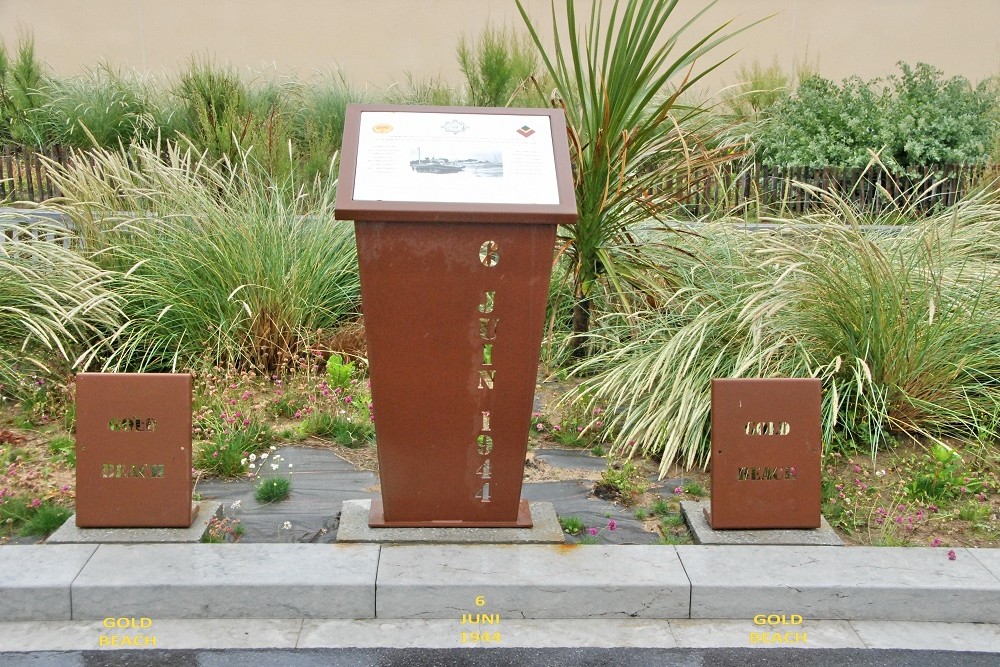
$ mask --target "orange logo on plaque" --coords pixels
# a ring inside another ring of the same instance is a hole
[[[391,132],[394,129],[392,125],[383,123],[373,125],[372,130],[377,133],[383,134]]]

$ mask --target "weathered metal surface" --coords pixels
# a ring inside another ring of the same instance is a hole
[[[559,110],[483,109],[353,105],[348,109],[336,217],[355,222],[381,482],[381,501],[374,501],[369,523],[374,527],[528,527],[532,521],[520,494],[557,224],[573,224],[576,214],[564,118]],[[552,156],[557,172],[558,204],[451,203],[353,200],[358,153],[358,129],[362,112],[454,113],[471,122],[469,114],[547,116],[552,135]]]
[[[384,525],[515,526],[518,522],[520,494],[554,242],[555,225],[515,225],[358,222],[356,228],[384,510]]]
[[[711,513],[708,519],[713,529],[738,529],[816,528],[820,526],[821,421],[821,382],[817,379],[715,379],[712,383],[712,404]]]
[[[122,374],[80,373],[76,378],[77,479],[76,524],[80,527],[188,527],[193,521],[191,486],[191,435],[192,421],[191,402],[192,380],[189,374]]]

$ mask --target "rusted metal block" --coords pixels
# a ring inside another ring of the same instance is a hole
[[[712,383],[712,401],[711,514],[707,515],[712,529],[748,529],[815,528],[820,527],[821,485],[821,382],[817,379],[714,379]]]
[[[192,379],[189,374],[129,374],[81,373],[76,376],[77,482],[76,524],[80,527],[188,527],[193,523],[192,494],[191,409]]]

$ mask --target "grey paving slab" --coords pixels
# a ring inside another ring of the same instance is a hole
[[[23,652],[83,650],[122,650],[123,637],[128,636],[134,645],[137,638],[151,638],[143,648],[170,650],[186,649],[293,648],[297,645],[302,619],[242,619],[236,622],[230,619],[152,619],[151,627],[143,629],[121,629],[104,627],[102,620],[59,622],[25,622],[0,624],[0,651]]]
[[[71,584],[98,548],[94,545],[34,545],[12,546],[0,546],[0,621],[62,620],[71,618]]]
[[[637,646],[671,648],[676,645],[666,620],[612,619],[587,620],[569,619],[504,619],[499,624],[480,628],[490,632],[490,642],[473,642],[471,632],[481,629],[462,624],[456,619],[382,619],[357,621],[343,620],[313,620],[304,622],[298,648],[375,647],[415,648],[494,647],[592,647],[607,648]]]
[[[399,546],[383,546],[377,582],[377,618],[462,618],[462,614],[498,614],[503,618],[679,618],[688,616],[689,583],[673,547],[636,545],[547,546],[543,545],[453,545]],[[474,602],[477,596],[485,597],[485,604],[478,608]]]
[[[774,648],[778,647],[793,648],[865,648],[865,644],[847,621],[826,620],[822,621],[810,620],[794,626],[771,626],[754,624],[752,619],[733,620],[719,619],[685,619],[668,621],[678,647],[697,648],[723,647]]]
[[[978,651],[1000,652],[1000,625],[986,624],[924,622],[894,622],[852,621],[851,624],[868,647],[878,649],[925,649],[963,651],[973,650]]]
[[[81,528],[75,525],[75,514],[70,517],[60,528],[47,538],[46,544],[126,544],[149,543],[198,543],[206,531],[212,516],[222,516],[220,503],[209,501],[203,501],[196,504],[198,508],[196,517],[189,528]]]
[[[371,500],[353,500],[344,502],[337,535],[337,542],[445,544],[449,543],[470,544],[562,544],[565,540],[554,509],[551,503],[536,502],[529,504],[534,525],[530,528],[373,528],[368,525],[371,504]]]
[[[944,549],[922,548],[737,546],[683,546],[676,548],[692,586],[691,618],[751,618],[757,614],[799,614],[806,619],[893,620],[964,622],[1000,622],[1000,581],[965,549],[958,549],[956,561],[949,560]]]
[[[369,618],[375,615],[375,580],[379,555],[379,545],[227,544],[204,544],[196,545],[102,545],[72,585],[73,619],[90,619],[114,616],[142,616],[155,618]]]
[[[711,509],[711,503],[707,501],[681,501],[681,508],[686,522],[691,532],[695,544],[733,545],[843,546],[843,542],[823,516],[820,517],[821,524],[818,529],[800,530],[783,529],[767,530],[713,530],[703,511]]]

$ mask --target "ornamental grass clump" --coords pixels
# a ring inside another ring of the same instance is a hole
[[[307,202],[303,194],[288,196],[288,189],[250,176],[257,170],[246,164],[237,169],[227,164],[211,164],[190,149],[170,144],[163,146],[134,146],[127,152],[98,150],[64,168],[54,168],[54,177],[65,196],[60,205],[79,232],[85,256],[113,276],[111,282],[124,314],[120,325],[92,339],[88,358],[105,371],[175,370],[199,363],[271,371],[289,365],[321,328],[329,330],[358,311],[359,289],[353,233],[348,225],[332,225],[335,183]]]
[[[782,233],[748,232],[730,223],[714,223],[685,238],[684,252],[676,255],[671,271],[682,282],[662,309],[646,312],[626,323],[596,329],[607,351],[584,363],[579,371],[592,374],[578,388],[579,393],[609,406],[604,422],[617,434],[615,453],[633,454],[639,451],[660,456],[662,476],[675,461],[689,467],[708,464],[710,388],[713,377],[819,377],[823,382],[822,426],[825,446],[867,449],[873,458],[891,437],[936,438],[997,438],[1000,367],[1000,289],[1000,203],[996,193],[983,193],[889,235],[864,229],[867,218],[847,202],[815,190],[828,201],[826,209],[798,220],[778,220]]]
[[[0,273],[0,393],[23,399],[38,393],[45,375],[54,372],[55,364],[69,365],[86,342],[118,327],[121,300],[111,291],[113,276],[66,246],[73,238],[65,228],[50,223],[27,222],[21,214],[0,214]],[[22,380],[34,374],[40,375],[34,384]]]

